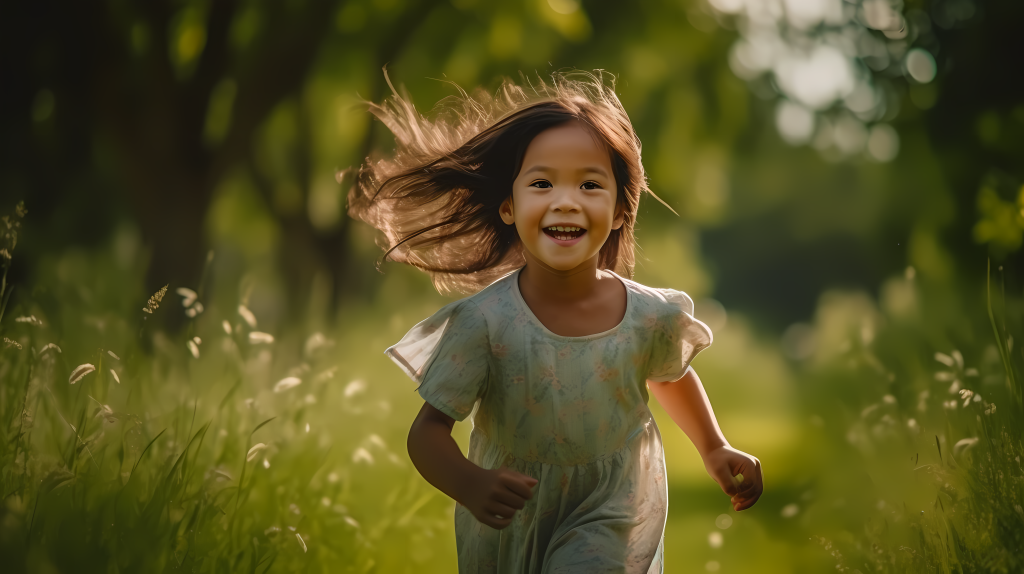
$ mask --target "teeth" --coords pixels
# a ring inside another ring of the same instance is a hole
[[[566,226],[553,226],[546,228],[550,231],[566,231],[575,232],[583,230],[578,227]]]

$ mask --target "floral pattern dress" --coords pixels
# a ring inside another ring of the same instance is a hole
[[[473,413],[469,459],[486,470],[505,466],[539,480],[532,498],[503,531],[479,523],[466,508],[456,505],[455,522],[460,573],[660,573],[663,569],[663,537],[668,505],[664,454],[660,433],[648,407],[647,381],[665,382],[681,379],[695,354],[712,343],[712,332],[693,316],[693,302],[684,292],[652,288],[617,276],[626,286],[627,304],[623,321],[608,331],[581,337],[558,336],[544,327],[522,299],[517,270],[474,295],[450,304],[417,325],[385,352],[419,385],[418,392],[427,403],[460,422]]]

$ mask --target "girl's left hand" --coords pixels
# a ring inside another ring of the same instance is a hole
[[[763,491],[763,479],[760,461],[753,456],[728,446],[721,446],[707,453],[704,457],[705,467],[710,476],[718,482],[724,492],[730,496],[734,510],[739,511],[749,508],[757,501]],[[737,475],[742,475],[742,483],[737,479]]]

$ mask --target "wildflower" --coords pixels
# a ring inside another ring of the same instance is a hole
[[[273,389],[273,393],[280,393],[295,387],[302,383],[302,380],[300,378],[292,376],[293,377],[287,377],[283,379],[276,383]]]
[[[144,313],[152,314],[159,306],[168,289],[169,285],[165,285],[150,297],[145,307],[142,309]]]
[[[15,322],[23,323],[27,323],[31,325],[37,326],[41,326],[44,324],[39,319],[34,316],[21,316],[15,318]]]
[[[792,503],[783,507],[780,514],[784,518],[791,518],[795,516],[799,513],[799,509],[798,504]]]
[[[78,366],[72,372],[69,378],[69,384],[75,384],[85,376],[91,372],[95,371],[95,366],[91,364],[86,363]]]
[[[252,446],[249,450],[246,457],[247,462],[253,460],[261,450],[267,448],[264,443],[258,443]]]
[[[120,384],[119,376],[117,374],[113,369],[110,369],[109,371],[116,383]]]
[[[963,405],[966,408],[971,401],[972,396],[974,396],[973,390],[965,389],[961,389],[959,392],[961,398],[964,400]]]
[[[239,315],[243,318],[250,328],[255,329],[257,325],[257,321],[253,313],[244,305],[239,305],[238,310]]]
[[[270,344],[274,342],[274,337],[267,333],[257,331],[249,332],[249,344]]]

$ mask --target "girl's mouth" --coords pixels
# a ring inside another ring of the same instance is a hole
[[[570,245],[574,244],[586,233],[586,229],[573,226],[550,226],[552,227],[543,228],[543,232],[557,243],[561,245]]]

